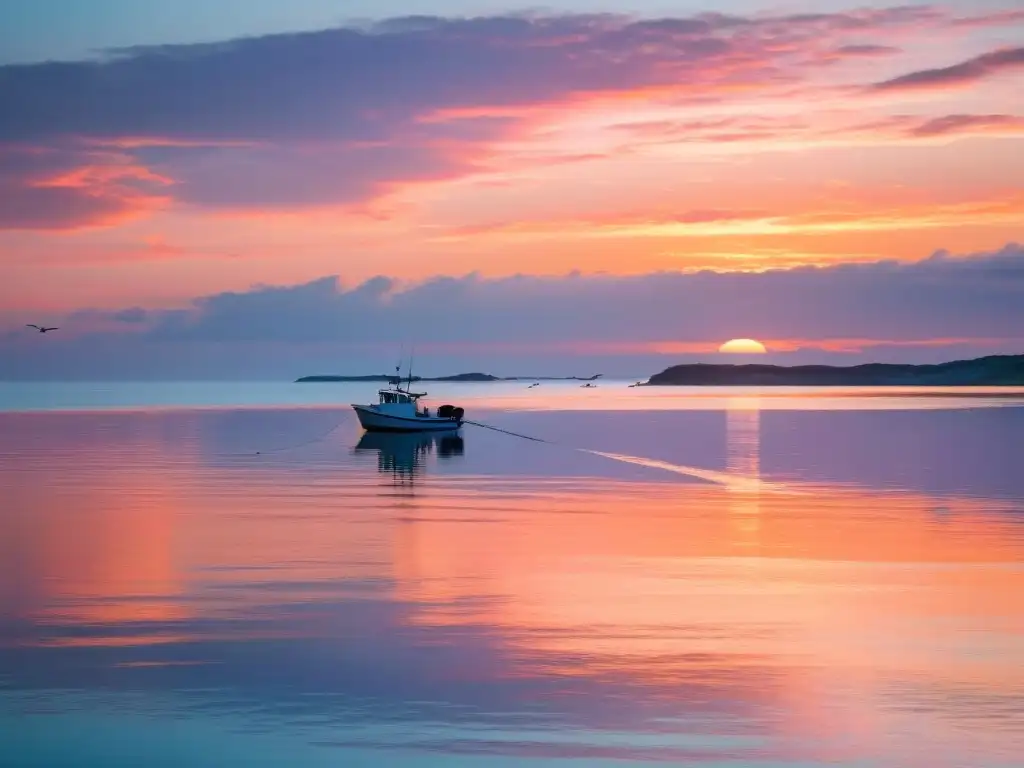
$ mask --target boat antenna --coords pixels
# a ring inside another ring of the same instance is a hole
[[[399,360],[395,367],[395,375],[389,383],[390,386],[395,386],[400,389],[401,377],[400,369],[401,365],[401,359],[404,355],[404,345],[401,346]]]
[[[412,367],[415,349],[414,345],[411,349],[410,356],[408,372],[408,378],[407,391],[411,391],[412,373]]]

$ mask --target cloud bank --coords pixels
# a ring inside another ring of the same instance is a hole
[[[880,262],[745,273],[665,273],[630,276],[517,277],[498,279],[442,277],[410,286],[382,276],[346,289],[334,275],[293,286],[270,286],[200,297],[184,308],[160,310],[128,308],[114,312],[82,312],[62,320],[63,338],[42,340],[12,329],[2,346],[7,372],[103,377],[115,369],[143,374],[167,367],[181,378],[229,375],[233,372],[285,377],[317,372],[383,370],[403,346],[416,345],[437,374],[455,367],[484,368],[503,375],[540,371],[571,372],[596,361],[626,375],[686,359],[706,359],[719,343],[733,337],[757,337],[779,352],[804,350],[792,360],[823,359],[823,353],[845,353],[849,363],[865,359],[943,359],[952,355],[1024,351],[1024,247],[1012,243],[997,251],[959,257],[941,251],[919,262]]]

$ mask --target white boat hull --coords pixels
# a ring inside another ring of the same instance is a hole
[[[362,427],[367,431],[384,432],[428,432],[451,431],[459,429],[463,423],[459,420],[448,418],[441,418],[434,416],[409,416],[385,413],[371,406],[352,404]]]

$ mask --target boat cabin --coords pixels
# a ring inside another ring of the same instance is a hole
[[[427,392],[408,392],[400,387],[396,387],[393,389],[381,389],[376,392],[380,396],[382,406],[398,406],[398,404],[403,404],[403,406],[415,405],[420,398],[426,396]]]
[[[404,390],[399,387],[394,388],[379,390],[379,405],[374,407],[379,410],[383,407],[388,411],[394,413],[401,413],[423,417],[429,416],[429,408],[418,409],[418,399],[424,397],[427,393],[415,393]]]
[[[379,391],[379,400],[380,404],[386,404],[390,405],[397,404],[415,404],[416,400],[422,395],[393,390],[382,390]]]

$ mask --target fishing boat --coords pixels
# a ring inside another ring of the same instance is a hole
[[[409,390],[412,382],[411,369],[407,388],[401,387],[401,380],[397,377],[391,380],[389,388],[378,390],[379,403],[375,404],[352,404],[362,427],[368,432],[436,432],[457,430],[462,426],[465,409],[446,404],[441,406],[433,414],[428,407],[420,407],[419,400],[428,393],[416,393]]]

